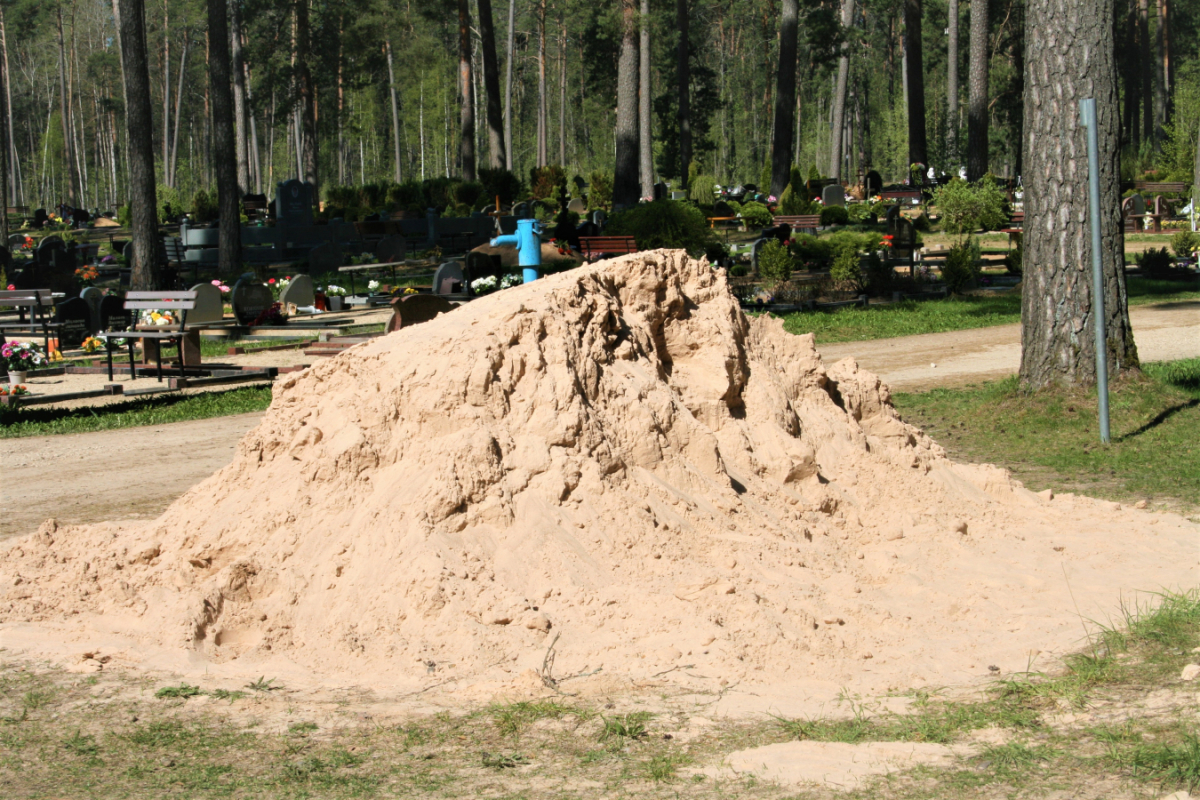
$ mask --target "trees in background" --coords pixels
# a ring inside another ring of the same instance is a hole
[[[621,0],[621,37],[617,75],[615,165],[613,188],[613,207],[632,205],[638,201],[640,185],[638,165],[638,29],[636,0]]]
[[[792,145],[796,96],[797,45],[798,39],[798,0],[782,0],[782,11],[780,19],[780,40],[774,111],[774,122],[771,167],[770,194],[780,197],[788,183],[793,156]],[[845,76],[839,71],[839,86],[844,106]],[[840,119],[835,109],[833,128],[836,136],[840,126]],[[843,0],[844,6],[853,0]]]
[[[968,125],[968,148],[967,169],[969,181],[977,181],[988,172],[989,158],[989,104],[990,100],[989,79],[989,47],[988,0],[971,0],[969,72]]]
[[[240,185],[235,145],[233,88],[227,4],[225,0],[207,0],[207,14],[209,30],[209,49],[208,56],[214,135],[215,167],[220,225],[218,239],[218,269],[221,276],[232,277],[241,270]]]

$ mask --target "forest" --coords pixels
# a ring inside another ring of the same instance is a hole
[[[525,180],[535,166],[560,165],[567,176],[619,171],[623,58],[631,58],[634,138],[641,133],[639,193],[658,179],[678,186],[698,177],[721,184],[751,183],[774,189],[791,166],[855,184],[872,168],[889,181],[902,181],[915,161],[952,174],[1021,176],[1025,38],[1025,0],[648,0],[593,4],[569,0],[516,0],[492,7],[490,0],[407,0],[390,5],[376,0],[230,0],[227,4],[239,190],[272,196],[275,183],[297,176],[314,181],[324,199],[338,187],[477,176],[477,170],[502,167]],[[11,0],[0,4],[0,57],[7,110],[8,204],[114,209],[128,201],[129,173],[122,64],[117,23],[123,2]],[[1112,7],[1119,97],[1122,176],[1192,181],[1200,107],[1200,64],[1196,48],[1200,0],[1127,0]],[[144,7],[158,204],[188,209],[200,191],[215,195],[214,99],[210,93],[210,8],[193,0],[151,0]]]

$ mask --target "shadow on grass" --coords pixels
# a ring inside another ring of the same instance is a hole
[[[1165,409],[1153,418],[1134,430],[1116,437],[1116,441],[1121,442],[1131,440],[1154,429],[1180,412],[1200,406],[1200,399],[1193,400]]]

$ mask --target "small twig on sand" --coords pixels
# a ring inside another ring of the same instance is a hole
[[[552,672],[555,655],[555,646],[561,634],[556,632],[545,654],[539,676],[546,687],[553,689],[557,689],[557,683],[552,676]]]
[[[653,674],[652,677],[659,677],[670,673],[674,671],[679,670],[695,668],[696,664],[690,664],[688,665],[684,665],[676,666],[664,671],[657,673]]]

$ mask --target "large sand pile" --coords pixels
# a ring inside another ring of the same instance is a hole
[[[1029,650],[1072,647],[1082,635],[1076,611],[1100,617],[1125,590],[1194,584],[1197,528],[1184,520],[1069,496],[1049,501],[1023,489],[998,468],[953,466],[927,436],[896,418],[886,386],[848,360],[824,366],[809,336],[788,335],[777,320],[745,318],[719,272],[678,252],[656,251],[588,266],[480,300],[453,313],[360,346],[279,381],[266,419],[242,441],[235,462],[186,494],[155,522],[60,528],[50,522],[0,555],[0,620],[6,630],[53,630],[82,642],[100,630],[214,665],[286,659],[329,680],[423,682],[430,673],[499,678],[539,666],[556,635],[556,675],[590,671],[641,678],[673,670],[666,679],[897,686],[1024,668]]]

